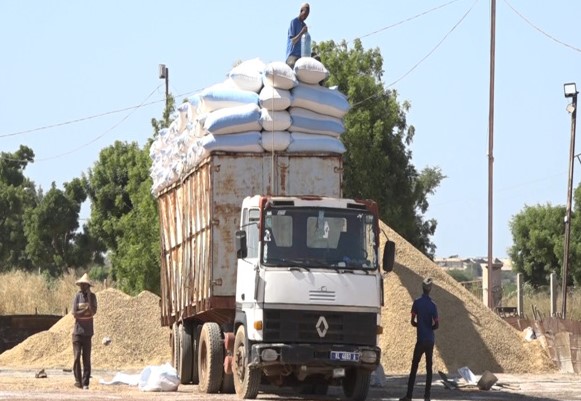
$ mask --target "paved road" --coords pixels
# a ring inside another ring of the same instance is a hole
[[[98,379],[111,380],[115,372],[95,372],[90,390],[79,390],[73,386],[72,374],[54,370],[46,370],[48,377],[44,379],[34,379],[34,371],[20,370],[0,370],[0,400],[22,401],[43,400],[76,401],[80,400],[95,401],[118,400],[128,401],[193,400],[233,401],[237,399],[235,395],[214,394],[210,395],[199,393],[195,385],[180,385],[178,392],[164,393],[144,393],[133,387],[125,385],[98,385]],[[481,391],[476,389],[448,390],[443,386],[438,377],[434,377],[432,400],[443,401],[466,401],[470,400],[503,401],[568,401],[581,400],[581,376],[561,374],[545,375],[517,375],[497,374],[500,383],[510,384],[512,389],[494,387],[492,391]],[[388,376],[386,386],[382,388],[372,387],[367,401],[395,401],[404,394],[407,376]],[[307,398],[299,396],[289,389],[268,388],[258,396],[258,400],[307,400],[328,401],[341,399],[342,395],[341,388],[331,387],[327,396]],[[425,377],[419,375],[416,396],[422,396]]]

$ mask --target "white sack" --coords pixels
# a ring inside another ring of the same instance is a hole
[[[260,131],[261,127],[260,122],[260,110],[257,104],[248,104],[242,106],[230,107],[213,111],[207,115],[204,125],[205,130],[214,135],[237,133],[248,131]]]
[[[274,151],[277,152],[285,151],[291,143],[291,136],[290,132],[286,131],[273,131],[275,132],[262,131],[262,137],[261,144],[264,150],[270,152]]]
[[[291,125],[291,117],[288,111],[285,110],[281,111],[269,111],[268,109],[262,108],[261,110],[260,123],[264,131],[283,131],[288,129]]]
[[[265,85],[277,88],[290,90],[298,84],[294,71],[284,62],[277,61],[267,64],[265,68],[263,81]]]
[[[215,136],[210,134],[200,139],[197,144],[199,148],[198,160],[201,160],[214,151],[232,152],[245,153],[243,152],[256,153],[263,153],[264,151],[261,145],[261,134],[257,131],[251,131],[253,132],[248,132]]]
[[[334,90],[318,85],[300,84],[290,91],[293,97],[292,104],[293,107],[301,107],[322,114],[329,115],[334,117],[341,118],[348,112],[350,106],[346,96],[337,90]]]
[[[177,391],[180,381],[176,369],[172,367],[169,363],[159,366],[148,366],[141,372],[138,387],[141,391],[148,392],[162,392]]]
[[[264,86],[259,94],[259,103],[261,107],[266,108],[270,110],[278,111],[285,110],[290,107],[292,100],[292,96],[290,91],[285,89],[275,88],[271,86]]]
[[[289,112],[291,119],[291,125],[288,131],[328,135],[336,137],[340,136],[345,130],[345,128],[342,120],[338,118],[317,113],[313,111],[298,107],[290,107]]]
[[[323,64],[319,61],[311,57],[300,57],[296,62],[294,67],[294,71],[296,76],[299,81],[304,83],[311,84],[317,84],[325,79],[329,77],[329,72]]]
[[[204,90],[199,94],[200,100],[199,107],[199,111],[203,113],[208,113],[219,109],[249,104],[258,104],[258,94],[254,92],[240,89],[231,89],[221,86],[217,87],[211,87]]]
[[[321,135],[306,133],[291,132],[291,143],[286,151],[290,153],[300,153],[298,152],[307,153],[313,153],[320,152],[337,153],[341,154],[345,152],[345,147],[341,141],[337,138],[325,135]]]
[[[252,91],[258,93],[263,86],[263,74],[265,67],[265,63],[258,58],[247,60],[235,67],[229,72],[228,76],[235,84],[239,89]]]

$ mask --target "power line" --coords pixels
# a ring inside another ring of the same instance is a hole
[[[108,129],[99,135],[88,142],[78,147],[66,152],[56,155],[48,157],[38,159],[34,160],[35,162],[42,161],[57,159],[70,154],[74,153],[79,150],[84,148],[98,140],[117,127],[125,121],[136,111],[140,108],[145,106],[147,104],[151,104],[159,101],[154,102],[146,103],[149,98],[158,90],[161,85],[159,85],[153,89],[140,105],[125,109],[131,111],[120,120]],[[3,156],[1,156],[3,160],[18,161],[22,161],[19,159],[11,158]],[[58,125],[67,125],[62,123]],[[105,114],[112,114],[112,112],[108,112],[110,113]]]
[[[359,37],[358,39],[361,39],[381,32],[389,29],[403,24],[411,21],[415,19],[447,6],[460,0],[453,0],[449,2],[433,8],[405,19],[372,32]]]
[[[138,105],[139,106],[132,106],[101,113],[80,118],[63,122],[39,127],[31,129],[23,130],[5,134],[0,134],[0,138],[7,137],[16,136],[35,132],[59,127],[73,124],[114,114],[133,110],[166,101],[162,99]],[[398,26],[445,7],[461,0],[453,0],[441,5],[425,11],[400,21],[359,37],[359,39],[367,37],[384,31],[391,28]],[[200,91],[200,89],[199,89],[185,93],[176,95],[176,97],[187,96],[193,93]]]
[[[414,65],[406,72],[397,79],[386,86],[382,88],[382,91],[375,94],[352,105],[353,108],[367,101],[384,95],[384,90],[393,86],[402,80],[412,72],[422,63],[438,49],[442,44],[449,36],[463,21],[472,10],[476,4],[480,0],[475,0],[471,6],[464,14],[444,36],[429,52]]]
[[[88,116],[55,124],[47,125],[31,129],[23,130],[5,134],[0,134],[0,138],[7,137],[16,136],[59,127],[73,124],[85,121],[123,112],[127,111],[131,111],[140,108],[149,106],[155,104],[165,102],[165,98],[163,99],[157,100],[146,103],[142,103],[136,106],[132,106],[114,110],[98,114]],[[200,89],[188,92],[181,94],[176,95],[175,97],[187,96],[198,91]],[[153,91],[157,91],[161,85],[160,85]]]
[[[554,37],[543,30],[534,24],[528,19],[518,11],[506,0],[504,0],[510,9],[528,24],[536,30],[547,37],[556,42],[566,47],[581,53],[581,49],[578,48],[574,46],[568,44]]]

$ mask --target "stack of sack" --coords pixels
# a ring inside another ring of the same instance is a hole
[[[153,180],[152,192],[156,194],[175,182],[213,152],[261,153],[266,152],[334,153],[341,154],[346,150],[339,137],[345,131],[343,119],[350,106],[346,96],[337,90],[324,87],[320,84],[329,76],[329,72],[320,61],[310,57],[299,58],[293,70],[285,62],[273,62],[266,64],[259,59],[246,60],[227,73],[227,79],[196,94],[178,107],[172,118],[170,128],[162,129],[149,150],[152,161],[151,176]]]

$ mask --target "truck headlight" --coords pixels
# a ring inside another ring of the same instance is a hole
[[[276,361],[278,358],[278,354],[276,350],[269,348],[262,350],[261,355],[261,359],[264,361],[269,362]]]
[[[366,350],[368,351],[362,351],[360,358],[361,361],[367,363],[372,363],[376,362],[377,358],[377,355],[375,351]]]

